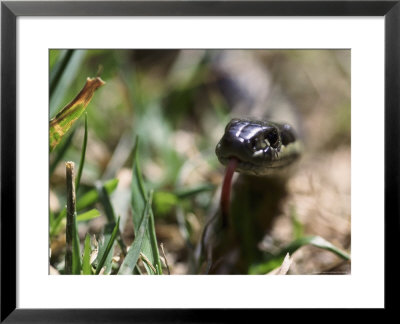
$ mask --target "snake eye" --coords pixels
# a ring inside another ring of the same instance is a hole
[[[258,150],[257,146],[258,142],[257,138],[252,138],[249,143],[252,150],[253,149],[254,151]]]
[[[275,129],[273,129],[264,134],[266,140],[268,141],[271,147],[276,148],[279,146],[279,135],[277,130]]]

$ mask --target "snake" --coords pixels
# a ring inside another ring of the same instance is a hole
[[[224,165],[228,165],[230,159],[235,158],[238,162],[236,171],[245,174],[260,176],[270,175],[279,170],[286,168],[299,158],[300,154],[300,147],[296,133],[292,126],[286,123],[276,123],[264,120],[249,119],[241,118],[234,118],[227,125],[224,133],[216,148],[216,154],[220,162]]]
[[[280,211],[280,204],[286,194],[286,183],[303,151],[302,141],[296,128],[298,119],[293,117],[294,106],[278,88],[273,89],[268,72],[262,64],[244,51],[219,52],[214,59],[214,66],[217,82],[221,93],[232,107],[232,114],[242,116],[231,118],[214,150],[219,161],[226,169],[220,197],[220,212],[207,224],[203,233],[203,244],[208,256],[208,266],[207,273],[246,273],[250,264],[261,257],[256,245],[271,228],[273,220]],[[232,185],[233,172],[240,174]],[[219,218],[221,222],[215,222]]]
[[[236,171],[244,174],[256,176],[275,176],[289,167],[300,157],[303,147],[299,134],[300,128],[300,121],[293,104],[274,81],[265,66],[253,52],[236,50],[218,52],[213,59],[217,83],[222,94],[231,108],[231,115],[241,115],[230,120],[226,126],[222,137],[216,147],[215,152],[218,159],[223,165],[227,165],[231,158],[235,158],[237,162]]]

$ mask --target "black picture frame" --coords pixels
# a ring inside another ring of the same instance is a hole
[[[16,19],[20,16],[384,16],[385,22],[385,188],[385,309],[391,309],[396,306],[396,300],[390,298],[399,280],[393,268],[389,264],[398,254],[397,245],[390,242],[399,234],[400,223],[399,166],[400,146],[399,139],[400,117],[400,0],[394,1],[147,1],[118,1],[84,2],[35,1],[23,2],[5,1],[1,3],[1,198],[1,322],[10,323],[58,323],[119,322],[233,322],[239,312],[249,312],[244,310],[214,310],[212,314],[198,310],[176,310],[99,309],[16,309],[16,267],[16,215],[17,209],[16,194],[17,188],[16,179],[17,173],[16,138],[17,134],[16,115],[16,56],[17,52],[16,45],[17,38]]]

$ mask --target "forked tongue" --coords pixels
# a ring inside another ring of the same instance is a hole
[[[221,194],[221,198],[220,203],[222,215],[222,224],[224,228],[228,226],[229,222],[229,211],[230,201],[231,189],[231,185],[233,174],[237,166],[238,162],[239,161],[235,158],[230,158],[226,168],[223,184]]]

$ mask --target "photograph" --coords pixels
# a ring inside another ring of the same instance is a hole
[[[391,262],[398,246],[390,241],[399,236],[399,177],[400,0],[296,1],[218,1],[26,1],[8,0],[1,3],[1,236],[1,295],[0,322],[104,323],[161,322],[166,323],[235,322],[238,318],[289,310],[390,309],[397,304],[390,298],[394,285]]]
[[[48,51],[49,77],[49,275],[351,275],[351,49],[87,49],[55,48]]]

